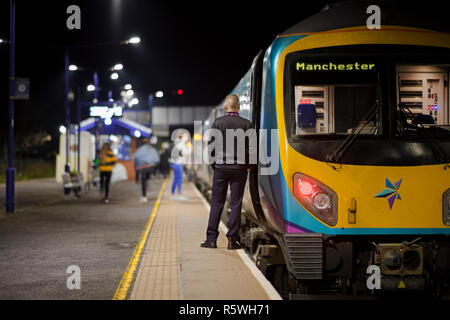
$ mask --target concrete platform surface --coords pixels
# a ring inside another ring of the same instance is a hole
[[[140,203],[140,186],[131,181],[112,183],[110,194],[110,204],[105,204],[100,201],[101,197],[98,192],[83,194],[81,200],[74,197],[64,200],[62,186],[51,180],[36,180],[17,184],[17,202],[20,212],[0,218],[0,300],[44,299],[55,300],[80,299],[101,299],[108,300],[112,299],[154,205],[163,180],[149,180],[148,203]],[[67,282],[72,274],[66,271],[71,266],[78,266],[80,270],[80,289],[67,287]],[[29,196],[30,200],[21,201]]]
[[[276,293],[267,280],[261,280],[261,276],[255,272],[256,267],[250,268],[242,258],[245,254],[242,250],[232,251],[227,249],[227,240],[224,232],[220,230],[217,249],[200,248],[200,244],[206,237],[206,230],[209,214],[209,210],[193,185],[185,182],[182,189],[183,193],[182,197],[177,198],[170,195],[170,183],[166,187],[144,251],[142,255],[133,288],[128,298],[135,300],[176,300],[180,299],[193,300],[257,300],[280,299]]]

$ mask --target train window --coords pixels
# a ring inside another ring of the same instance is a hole
[[[325,60],[321,57],[303,57],[293,55],[287,64],[290,71],[286,85],[290,86],[289,117],[296,120],[291,122],[294,126],[292,133],[296,135],[346,135],[351,133],[358,125],[362,126],[360,134],[367,135],[377,135],[381,133],[380,114],[376,113],[370,118],[364,119],[365,115],[370,111],[376,102],[378,81],[377,59],[365,57],[358,59],[334,58]]]
[[[428,124],[443,125],[448,124],[447,118],[448,116],[448,108],[445,103],[446,99],[445,84],[447,76],[444,68],[436,66],[402,65],[397,65],[397,72],[398,85],[397,90],[397,102],[400,102],[411,111],[413,115],[427,116],[430,119]],[[409,122],[414,119],[408,119]]]
[[[349,134],[361,121],[366,114],[372,107],[376,100],[377,89],[376,85],[354,83],[355,84],[335,84],[307,86],[294,86],[295,104],[295,113],[296,135],[315,134]],[[379,133],[379,124],[377,118],[374,117],[362,123],[364,126],[360,134],[375,134]]]

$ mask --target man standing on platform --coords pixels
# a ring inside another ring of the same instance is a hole
[[[217,239],[219,235],[218,229],[226,199],[228,187],[230,184],[230,204],[231,212],[228,223],[229,230],[226,235],[228,239],[228,249],[233,250],[240,249],[239,238],[239,232],[241,220],[242,201],[248,172],[250,169],[248,162],[248,156],[249,148],[248,141],[245,141],[245,150],[244,154],[237,154],[241,149],[238,147],[236,130],[241,129],[244,133],[251,128],[251,122],[239,116],[240,105],[238,96],[234,95],[228,95],[225,100],[225,107],[226,115],[215,120],[211,128],[216,129],[221,133],[222,141],[221,147],[216,145],[214,151],[211,155],[214,159],[211,164],[214,170],[210,213],[208,226],[206,235],[207,239],[201,243],[201,247],[210,248],[217,248]],[[227,150],[227,146],[231,145],[231,141],[227,141],[227,135],[234,138],[234,150]],[[214,143],[221,143],[215,140]],[[230,135],[230,130],[234,135]],[[210,145],[213,141],[211,138]]]

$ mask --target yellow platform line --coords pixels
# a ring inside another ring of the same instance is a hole
[[[113,300],[126,300],[131,284],[134,279],[135,273],[140,261],[142,252],[144,248],[149,234],[152,226],[164,192],[165,188],[167,184],[167,179],[165,179],[163,183],[156,202],[153,208],[152,212],[136,247],[126,270],[123,275],[114,295]]]

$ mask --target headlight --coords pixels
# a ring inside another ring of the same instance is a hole
[[[443,221],[445,225],[450,226],[450,189],[448,189],[443,195]]]
[[[294,176],[294,195],[309,212],[325,223],[331,226],[335,226],[337,223],[337,196],[335,192],[320,182],[312,178],[297,172]]]
[[[318,193],[314,196],[313,201],[313,203],[315,207],[319,210],[325,210],[330,208],[331,206],[331,200],[329,196],[327,194],[323,193]]]

